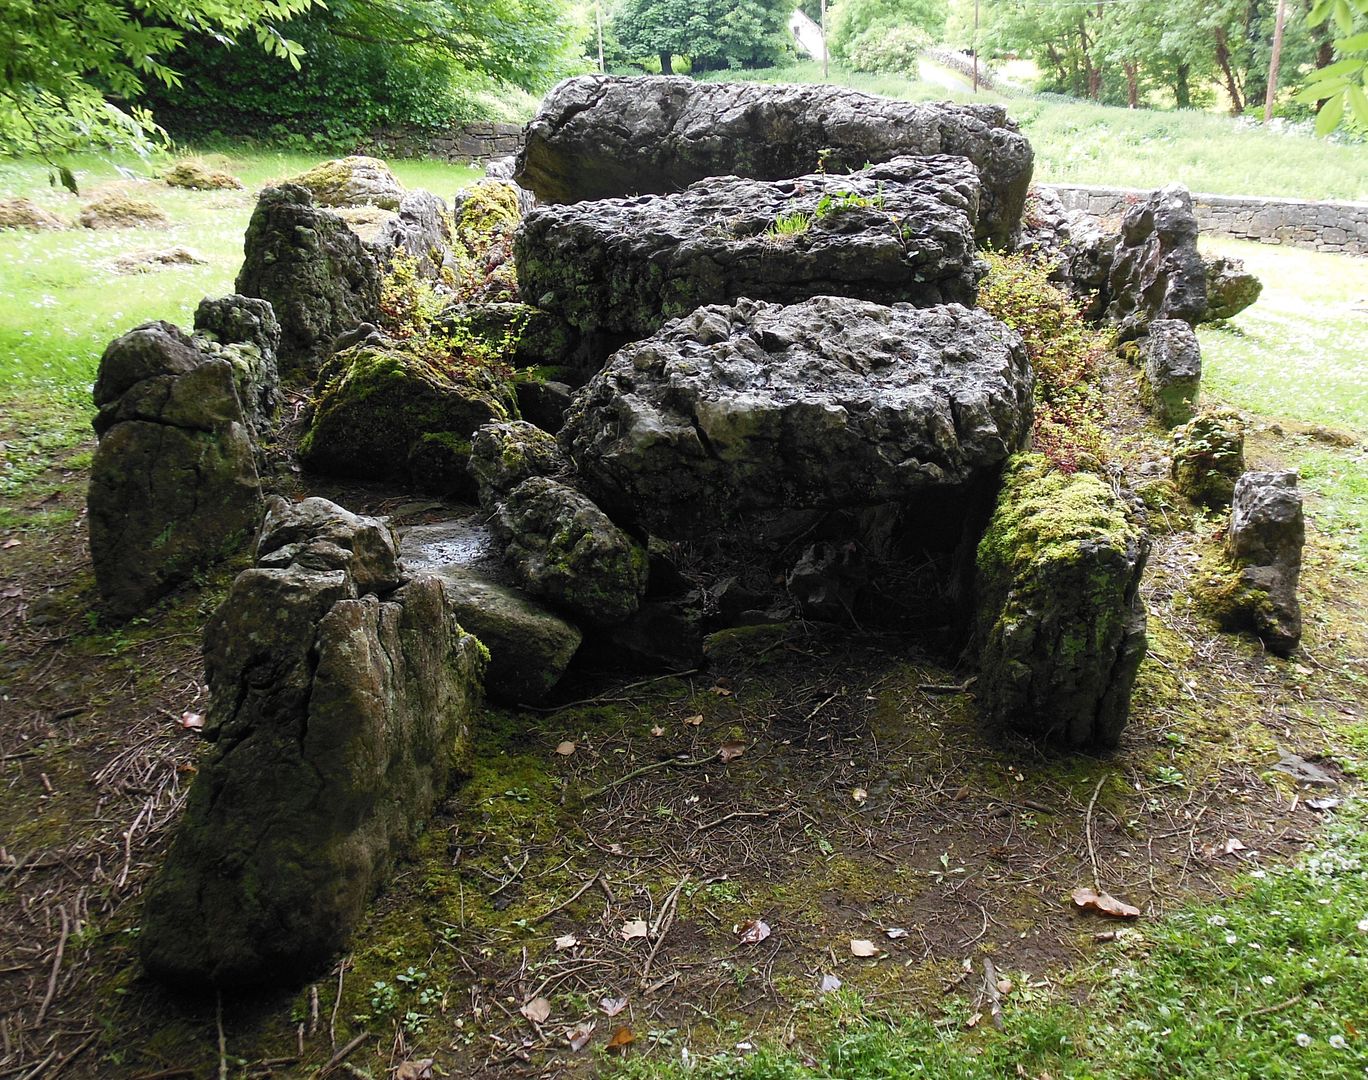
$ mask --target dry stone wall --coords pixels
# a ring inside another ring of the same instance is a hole
[[[1368,255],[1368,202],[1317,202],[1303,200],[1193,193],[1194,210],[1201,230],[1267,244],[1296,246],[1323,251]],[[1052,189],[1066,208],[1098,219],[1121,216],[1131,204],[1146,197],[1148,192],[1135,189],[1056,184],[1038,186]]]

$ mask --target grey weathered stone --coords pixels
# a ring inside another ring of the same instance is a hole
[[[1256,276],[1246,270],[1242,260],[1229,257],[1219,257],[1206,262],[1206,286],[1208,306],[1204,321],[1228,319],[1252,305],[1262,292],[1262,283]]]
[[[535,477],[518,486],[500,505],[494,519],[495,530],[506,545],[505,558],[519,583],[530,592],[593,624],[609,624],[624,620],[636,611],[647,584],[648,562],[645,549],[611,521],[596,505],[581,493],[551,478]]]
[[[574,391],[569,384],[558,380],[530,378],[519,380],[516,385],[516,393],[519,412],[523,417],[543,430],[553,434],[557,433],[563,425],[565,415],[573,399]]]
[[[399,210],[404,194],[404,189],[385,162],[372,157],[352,156],[324,162],[287,182],[309,190],[318,206],[345,208],[375,206],[388,210]]]
[[[627,346],[577,395],[559,439],[578,467],[585,490],[613,512],[669,539],[712,533],[739,513],[752,510],[873,506],[907,499],[932,489],[959,490],[995,473],[1030,437],[1033,377],[1019,336],[984,313],[954,305],[925,309],[833,297],[820,297],[788,307],[748,300],[699,310],[666,326],[652,338]]]
[[[480,504],[490,511],[523,482],[535,476],[553,477],[570,472],[570,466],[554,437],[531,423],[520,420],[481,426],[473,436],[469,471],[476,482]]]
[[[281,568],[296,565],[312,571],[346,570],[359,592],[385,592],[401,584],[398,543],[392,528],[382,519],[354,514],[326,499],[313,496],[293,504],[274,496],[268,501],[255,546],[256,565],[268,568]]]
[[[1207,315],[1206,268],[1197,250],[1198,227],[1189,192],[1176,183],[1153,193],[1145,200],[1129,208],[1122,219],[1121,238],[1114,251],[1107,279],[1107,318],[1117,326],[1122,341],[1142,337],[1153,319],[1180,319],[1195,326]]]
[[[822,294],[847,295],[880,302],[974,303],[982,267],[972,242],[979,184],[971,166],[961,158],[902,158],[846,175],[813,174],[776,182],[720,177],[703,180],[676,194],[539,207],[527,216],[515,242],[519,287],[525,300],[557,312],[583,333],[600,333],[618,341],[652,334],[667,319],[684,315],[703,304],[730,302],[740,297],[789,303]]]
[[[263,359],[254,347],[241,348],[234,359],[206,354],[195,339],[168,323],[149,323],[114,340],[103,353],[94,391],[98,445],[92,461],[87,501],[92,559],[97,585],[108,612],[116,618],[130,618],[207,566],[235,550],[250,535],[259,514],[260,484],[243,389],[262,388],[263,395],[274,399],[273,357]]]
[[[762,180],[781,180],[813,172],[818,166],[837,174],[903,155],[949,154],[969,158],[982,178],[984,191],[976,228],[979,241],[1002,247],[1013,245],[1034,161],[1030,145],[1001,106],[896,101],[832,86],[697,82],[688,78],[581,76],[562,82],[548,94],[527,130],[525,145],[518,158],[517,181],[546,202],[567,202],[676,191],[706,177],[733,175]]]
[[[1115,746],[1128,720],[1131,690],[1145,650],[1146,611],[1138,589],[1149,546],[1123,501],[1096,475],[1050,472],[1042,457],[1018,458],[1008,470],[997,508],[977,552],[978,638],[981,668],[976,694],[983,714],[990,723],[1073,748]]]
[[[1212,410],[1201,414],[1170,432],[1173,447],[1171,477],[1181,493],[1195,504],[1212,508],[1230,504],[1236,479],[1244,472],[1244,422],[1238,414],[1227,410]]]
[[[204,733],[215,747],[200,765],[166,862],[148,892],[138,945],[148,974],[172,984],[223,989],[298,982],[320,968],[343,945],[397,856],[411,843],[466,761],[484,661],[477,642],[461,630],[438,579],[425,576],[384,597],[362,592],[346,570],[320,570],[295,563],[243,572],[205,630],[205,667],[211,698]]]
[[[1297,487],[1297,472],[1244,472],[1235,485],[1226,546],[1236,576],[1228,616],[1254,630],[1270,650],[1283,656],[1292,652],[1300,642],[1302,627],[1301,611],[1297,593],[1305,534],[1303,503]]]
[[[239,392],[246,422],[257,439],[263,438],[274,428],[279,401],[278,353],[282,334],[271,305],[265,300],[233,294],[218,299],[204,298],[195,312],[195,343],[203,354],[224,359],[233,364],[237,372]]]
[[[249,223],[244,244],[245,259],[236,281],[237,293],[270,301],[281,329],[281,367],[312,366],[323,356],[336,335],[377,318],[381,275],[377,260],[341,218],[315,206],[306,188],[286,185],[263,190]]]
[[[368,245],[382,267],[389,267],[396,255],[401,253],[412,260],[419,275],[430,281],[439,281],[452,256],[453,233],[446,204],[441,198],[427,191],[417,190],[404,195],[395,215],[380,226],[375,237]]]
[[[1201,378],[1201,356],[1200,345],[1195,332],[1189,324],[1180,320],[1156,319],[1150,323],[1147,336],[1142,341],[1144,373],[1151,410],[1162,426],[1171,427],[1192,420],[1198,400]]]

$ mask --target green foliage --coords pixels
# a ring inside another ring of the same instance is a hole
[[[1351,122],[1364,131],[1368,131],[1368,32],[1365,28],[1364,17],[1368,17],[1368,0],[1314,0],[1306,21],[1313,27],[1325,26],[1331,19],[1340,36],[1334,40],[1334,49],[1340,59],[1315,71],[1305,89],[1298,94],[1298,100],[1307,103],[1320,102],[1320,109],[1316,123],[1316,133],[1324,136],[1341,124]]]
[[[1102,423],[1107,409],[1096,378],[1099,363],[1111,344],[1111,335],[1086,324],[1077,305],[1048,280],[1049,268],[1027,256],[986,253],[990,273],[979,289],[979,306],[1021,334],[1035,373],[1035,413],[1032,446],[1065,472],[1095,468],[1108,457]]]
[[[800,211],[778,216],[766,232],[766,235],[781,239],[806,233],[811,227],[813,220],[811,216]]]
[[[948,0],[842,0],[828,12],[830,47],[833,58],[858,71],[885,73],[915,74],[917,70],[917,52],[943,35],[948,13]]]
[[[316,0],[142,0],[132,5],[115,0],[0,0],[0,53],[5,59],[0,84],[0,151],[12,155],[39,154],[53,166],[65,187],[76,189],[71,170],[56,163],[56,157],[86,145],[130,146],[146,150],[160,132],[147,111],[139,107],[123,108],[115,103],[136,101],[149,81],[173,88],[181,81],[170,60],[189,33],[203,33],[222,45],[230,34],[249,33],[267,54],[298,66],[302,47],[282,34],[279,25],[307,10]]]
[[[664,68],[672,56],[687,57],[694,71],[743,67],[768,67],[792,58],[793,49],[786,25],[793,6],[788,0],[623,0],[611,19],[612,32],[625,53],[634,58],[659,57]]]
[[[484,114],[489,107],[481,97],[491,89],[511,85],[539,91],[577,67],[569,60],[576,34],[559,0],[499,0],[495,4],[465,5],[443,0],[410,0],[388,5],[375,0],[334,0],[327,8],[312,11],[291,25],[305,52],[298,71],[284,71],[247,49],[222,49],[207,35],[187,43],[182,86],[154,90],[145,100],[160,121],[177,132],[197,135],[215,131],[245,133],[278,127],[278,134],[305,133],[323,137],[329,147],[353,149],[368,133],[380,128],[407,124],[434,131]]]

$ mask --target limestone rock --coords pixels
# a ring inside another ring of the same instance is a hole
[[[1033,380],[1020,337],[984,313],[954,305],[925,309],[833,297],[820,297],[788,307],[742,299],[732,306],[708,306],[619,351],[575,399],[559,441],[579,468],[585,490],[611,512],[669,540],[711,534],[744,511],[871,506],[904,500],[932,489],[957,491],[995,473],[1030,436]]]
[[[950,154],[969,158],[982,177],[983,196],[976,228],[979,241],[1009,248],[1014,242],[1033,165],[1031,146],[1001,106],[896,101],[832,86],[697,82],[688,78],[637,77],[624,78],[595,75],[567,79],[549,93],[528,128],[514,178],[543,201],[560,203],[677,191],[703,178],[732,175],[762,180],[781,180],[811,173],[820,166],[834,175],[904,155]]]
[[[1229,629],[1252,629],[1271,651],[1286,657],[1301,642],[1302,620],[1297,592],[1305,534],[1304,511],[1295,473],[1246,472],[1235,484],[1226,548],[1231,568],[1198,586],[1199,600]]]
[[[1219,257],[1206,262],[1206,286],[1208,306],[1204,321],[1228,319],[1252,305],[1262,292],[1262,283],[1255,275],[1245,269],[1243,261],[1229,257]]]
[[[430,281],[439,281],[452,256],[453,235],[445,201],[430,192],[420,190],[407,193],[399,204],[397,213],[379,225],[374,236],[367,245],[383,267],[389,267],[397,254],[401,253],[412,260],[420,277]]]
[[[397,479],[430,490],[472,495],[475,488],[466,471],[473,435],[480,425],[507,419],[512,392],[478,366],[464,373],[458,367],[438,364],[394,342],[364,343],[335,353],[319,372],[312,418],[300,445],[300,460],[309,468],[322,473],[365,479]]]
[[[385,521],[373,517],[356,515],[324,498],[309,497],[294,505],[277,496],[270,500],[256,540],[255,557],[257,566],[268,568],[284,568],[294,565],[313,571],[345,571],[359,592],[385,592],[398,586],[403,579],[400,572],[398,543],[393,531]]]
[[[1152,412],[1163,426],[1172,427],[1192,419],[1199,395],[1201,376],[1201,352],[1196,333],[1188,323],[1179,320],[1157,319],[1150,323],[1147,336],[1142,341],[1145,379]]]
[[[1176,183],[1156,192],[1126,211],[1107,277],[1107,319],[1117,326],[1121,341],[1142,337],[1153,319],[1179,319],[1196,326],[1207,314],[1206,268],[1197,250],[1198,227],[1189,192]]]
[[[424,576],[385,597],[363,592],[345,569],[320,570],[297,563],[245,570],[205,629],[205,664],[211,699],[204,735],[216,745],[198,769],[170,854],[147,896],[138,946],[148,973],[165,982],[198,988],[236,989],[266,984],[296,984],[323,966],[344,944],[396,857],[409,845],[466,761],[485,657],[477,642],[461,630],[438,579]],[[313,550],[306,535],[301,551]]]
[[[978,177],[963,158],[901,158],[848,175],[816,174],[775,182],[719,177],[703,180],[676,194],[539,207],[528,215],[514,245],[520,291],[526,300],[557,312],[582,333],[605,334],[619,341],[653,334],[665,320],[684,315],[704,304],[736,301],[739,297],[790,303],[828,292],[887,303],[903,301],[924,305],[953,301],[973,306],[983,268],[976,256],[972,234],[978,199]]]
[[[1128,515],[1126,506],[1102,480],[1089,474],[1048,472],[1043,458],[1029,456],[1017,459],[1007,473],[997,509],[977,551],[978,635],[981,669],[976,696],[988,722],[1072,748],[1115,746],[1127,721],[1134,679],[1145,651],[1146,612],[1138,589],[1149,543]]]
[[[525,421],[511,421],[503,423],[482,425],[476,432],[473,440],[469,468],[477,486],[480,505],[490,510],[525,481],[535,476],[552,477],[569,472],[570,465],[553,436]]]
[[[82,208],[78,215],[77,222],[81,227],[93,230],[134,228],[153,229],[168,228],[171,223],[166,214],[153,203],[131,196],[120,191],[114,191],[98,196]]]
[[[274,426],[279,400],[278,354],[282,333],[270,304],[263,300],[235,294],[216,299],[204,298],[195,311],[195,338],[198,348],[207,355],[219,356],[234,364],[238,374],[240,396],[246,421],[258,440]]]
[[[598,507],[581,493],[555,480],[536,476],[517,487],[499,507],[493,523],[500,538],[506,545],[505,558],[519,583],[530,592],[591,623],[610,624],[624,620],[635,612],[647,583],[648,561],[645,549],[614,524]]]
[[[225,171],[216,168],[210,163],[198,158],[181,158],[163,171],[160,177],[164,183],[172,187],[194,190],[238,190],[244,187],[240,180]]]
[[[206,261],[185,247],[177,246],[165,249],[144,249],[117,256],[109,265],[116,274],[127,275],[151,273],[161,270],[182,266],[205,265]]]
[[[560,366],[570,358],[576,344],[576,334],[567,322],[555,314],[526,304],[511,302],[472,303],[462,302],[450,305],[437,318],[437,327],[458,341],[470,338],[487,348],[494,354],[520,367]]]
[[[377,318],[381,277],[378,262],[341,218],[315,206],[309,191],[293,184],[263,190],[249,223],[244,244],[245,259],[236,281],[237,293],[270,301],[281,330],[281,360],[291,366],[314,367],[337,335]]]
[[[399,210],[405,191],[384,161],[364,156],[350,156],[324,162],[287,182],[307,189],[318,206],[329,207],[377,206],[389,210]]]
[[[202,569],[233,551],[251,534],[259,512],[260,484],[249,423],[264,419],[262,397],[274,401],[274,356],[262,357],[251,347],[230,346],[227,355],[214,355],[210,346],[167,323],[150,323],[112,341],[102,357],[94,391],[98,444],[92,463],[87,502],[92,557],[97,585],[109,613],[120,620],[135,615]]]
[[[565,416],[573,399],[574,391],[569,384],[556,379],[532,378],[519,378],[515,387],[519,412],[527,420],[548,433],[555,434],[562,428]]]
[[[1236,480],[1244,471],[1244,423],[1239,415],[1231,411],[1213,410],[1199,415],[1187,423],[1173,430],[1171,436],[1173,450],[1171,476],[1180,492],[1195,504],[1211,508],[1230,504]]]

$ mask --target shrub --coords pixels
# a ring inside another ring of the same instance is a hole
[[[911,78],[918,78],[919,70],[918,60],[920,52],[931,44],[930,34],[916,27],[878,23],[851,40],[845,48],[845,63],[854,70],[879,74],[896,74]]]

